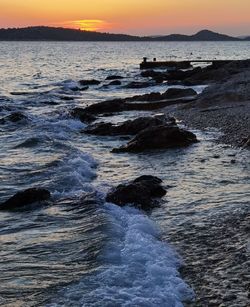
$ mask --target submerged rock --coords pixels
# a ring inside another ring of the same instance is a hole
[[[39,188],[31,188],[20,192],[18,192],[13,196],[2,204],[0,206],[0,210],[11,210],[15,209],[38,202],[49,200],[51,196],[49,191],[45,189]]]
[[[27,117],[23,114],[20,112],[15,112],[7,116],[0,119],[0,124],[5,124],[7,122],[17,123],[18,122],[23,122],[27,120]]]
[[[109,75],[111,76],[107,76],[106,80],[117,80],[122,79],[125,77],[118,75]]]
[[[79,84],[83,86],[95,85],[99,85],[101,82],[98,80],[92,79],[90,80],[81,80],[80,79]]]
[[[117,86],[121,85],[121,81],[117,80],[113,80],[115,81],[111,81],[108,85],[107,83],[107,86]]]
[[[161,126],[152,127],[144,130],[140,132],[129,142],[124,146],[116,148],[111,151],[115,153],[126,152],[141,152],[146,150],[159,149],[179,147],[187,146],[193,143],[198,142],[196,137],[193,133],[180,128],[176,126],[161,125]]]
[[[134,135],[147,128],[151,127],[165,124],[169,124],[170,125],[175,124],[175,119],[173,118],[167,118],[164,114],[162,115],[157,115],[153,117],[141,117],[134,120],[129,120],[119,124],[105,123],[103,123],[103,122],[88,126],[84,131],[85,132],[89,134],[100,135],[104,136],[107,135]]]
[[[85,111],[85,109],[77,107],[70,111],[71,116],[72,116],[78,119],[84,123],[86,122],[88,123],[96,120],[96,117],[92,114],[88,112]]]
[[[146,88],[151,86],[155,84],[151,82],[141,82],[133,81],[129,83],[125,86],[124,87],[124,88],[131,89],[135,89]]]
[[[131,204],[141,209],[145,210],[149,210],[158,205],[157,198],[161,198],[166,194],[166,190],[161,186],[162,180],[156,177],[152,176],[142,176],[127,184],[122,184],[118,186],[107,195],[106,200],[107,202],[111,202],[117,205],[122,206],[126,205]]]

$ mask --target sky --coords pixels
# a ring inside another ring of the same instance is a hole
[[[202,29],[207,29],[235,36],[242,35],[250,35],[250,0],[0,0],[0,27],[6,28],[44,25],[49,26],[56,26],[104,32],[121,33],[125,33],[135,35],[158,35],[174,33],[192,34]]]

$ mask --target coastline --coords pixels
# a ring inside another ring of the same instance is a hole
[[[153,72],[154,77],[135,74],[132,78],[126,78],[126,71],[102,73],[97,79],[69,80],[59,83],[53,91],[31,96],[25,91],[11,91],[13,97],[22,95],[35,108],[46,99],[47,107],[43,104],[44,116],[33,116],[25,109],[4,109],[4,116],[1,120],[2,127],[26,128],[27,133],[15,139],[16,150],[20,152],[31,150],[38,154],[41,149],[45,149],[43,158],[46,162],[42,179],[42,187],[49,188],[48,194],[59,188],[58,197],[71,197],[76,193],[86,193],[86,198],[71,200],[71,206],[80,205],[71,212],[67,208],[70,204],[60,205],[59,210],[66,210],[65,223],[76,226],[74,210],[81,209],[90,204],[104,205],[97,199],[92,197],[90,183],[95,177],[99,178],[92,186],[105,195],[108,189],[125,198],[123,205],[130,203],[142,210],[145,204],[145,212],[140,210],[135,218],[131,216],[136,225],[143,215],[150,222],[156,215],[156,225],[160,224],[160,233],[152,234],[149,241],[164,246],[170,244],[170,251],[159,249],[139,238],[135,245],[135,235],[139,232],[130,222],[130,215],[124,215],[126,222],[125,233],[129,234],[128,252],[121,262],[117,263],[115,258],[115,266],[110,276],[117,272],[119,289],[115,292],[119,295],[121,289],[136,291],[138,283],[146,292],[141,295],[143,303],[148,295],[155,306],[161,297],[169,302],[167,295],[170,286],[170,296],[177,296],[175,290],[180,290],[179,303],[189,306],[247,306],[248,276],[246,271],[247,261],[247,235],[249,231],[249,207],[247,200],[248,191],[246,186],[248,177],[245,160],[249,152],[230,148],[241,144],[242,138],[248,137],[248,96],[246,78],[239,79],[234,86],[229,82],[228,93],[224,86],[234,74],[223,69],[219,77],[226,76],[222,83],[218,78],[218,72],[208,71],[213,84],[198,96],[191,85],[207,85],[211,80],[203,79],[198,70],[198,77],[182,82],[189,88],[178,87],[183,80],[179,79],[172,83],[162,77],[172,77],[176,74],[180,76],[193,74],[197,70],[168,72]],[[175,281],[169,280],[163,263],[170,263],[165,257],[172,257],[171,249],[184,259],[184,267],[180,270],[181,261],[177,263],[173,276],[179,278],[178,284],[192,286],[196,294],[195,302],[188,303],[189,296],[183,296],[183,287],[177,287]],[[91,104],[76,100],[87,96],[94,88],[98,93],[105,89],[99,102]],[[119,89],[130,89],[128,95],[142,94],[137,96],[107,100],[115,87]],[[163,197],[163,191],[157,186],[160,181],[168,194],[157,210],[152,210],[157,204],[152,199],[158,196]],[[60,274],[58,280],[67,279],[68,261],[64,270],[49,272],[51,281]],[[150,271],[157,278],[162,291],[159,296],[157,281],[153,281],[150,287],[143,285]],[[48,142],[52,151],[61,155],[47,166]],[[124,269],[123,265],[127,260],[135,277],[123,278]],[[82,293],[74,279],[72,290],[77,301]],[[213,126],[227,133],[216,140],[216,133],[209,134]],[[152,250],[152,260],[145,261],[152,266],[141,265],[141,260],[148,255],[147,250]],[[167,92],[145,93],[144,88],[152,92],[152,86],[158,86],[158,80],[162,87],[158,87],[159,92],[167,88]],[[49,213],[56,203],[52,197],[52,201],[41,212]],[[77,237],[72,236],[68,244],[74,243],[76,251],[80,245]],[[53,260],[58,251],[58,241],[56,241],[54,252],[52,244],[50,249]],[[47,174],[52,174],[53,186],[45,184]],[[114,213],[123,218],[124,209],[117,206]],[[143,223],[139,227],[148,236],[148,224]],[[52,113],[48,98],[58,105]],[[140,268],[149,268],[144,276],[136,272]],[[32,133],[36,138],[30,139],[30,130],[26,127],[33,127]],[[189,126],[190,130],[179,124],[178,119]],[[33,181],[27,182],[31,186],[38,183],[35,176]],[[156,176],[151,183],[146,182],[152,174]],[[131,257],[138,248],[140,252],[136,258]],[[82,220],[80,226],[92,226]],[[100,288],[106,285],[98,277]],[[94,296],[89,298],[100,302],[100,297]],[[39,133],[46,128],[46,138]],[[31,275],[35,280],[38,276],[34,270]],[[70,278],[77,275],[73,271],[69,273]],[[43,224],[47,228],[47,214]],[[148,203],[149,193],[153,203]],[[238,67],[236,76],[243,69]],[[199,132],[207,128],[209,133]],[[125,155],[113,155],[123,151]],[[67,251],[67,243],[61,245]],[[147,175],[139,180],[138,175]],[[62,232],[62,227],[59,223],[57,227]],[[86,259],[79,253],[82,262]],[[134,209],[129,207],[128,211],[133,213]],[[98,167],[94,158],[101,163]],[[57,146],[49,140],[56,140]],[[89,216],[82,216],[87,222]],[[117,236],[120,243],[123,236]],[[222,141],[230,145],[220,145]],[[123,188],[126,193],[118,193]],[[243,66],[240,60],[236,65]],[[53,236],[54,229],[48,234]],[[189,131],[196,127],[198,131]],[[66,238],[70,230],[66,229]],[[37,166],[32,166],[33,173]],[[112,293],[109,299],[115,298]],[[43,261],[47,261],[46,253]],[[95,214],[90,214],[95,220]],[[39,258],[41,253],[38,249]]]
[[[216,216],[207,215],[206,221],[200,225],[190,224],[184,225],[180,230],[181,236],[177,233],[170,233],[169,239],[182,255],[185,265],[180,272],[189,285],[193,287],[196,293],[195,303],[186,303],[186,306],[196,307],[225,306],[248,306],[249,300],[249,270],[250,242],[249,238],[250,208],[246,202],[242,207],[235,206],[228,212]],[[214,141],[231,147],[249,149],[250,123],[250,82],[249,78],[250,68],[243,73],[234,75],[224,82],[217,82],[207,88],[199,97],[197,101],[182,105],[177,105],[165,108],[164,112],[169,115],[174,116],[189,128],[204,131],[208,129],[216,129],[219,133],[218,138]],[[237,163],[237,153],[232,158],[231,163]]]

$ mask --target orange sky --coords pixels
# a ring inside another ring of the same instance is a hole
[[[92,30],[144,35],[176,33],[192,33],[198,30],[206,28],[220,32],[235,35],[246,34],[250,34],[250,0],[0,0],[0,27],[17,27],[33,25],[44,25],[59,26]]]

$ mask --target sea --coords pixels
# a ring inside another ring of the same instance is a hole
[[[164,92],[170,87],[165,83],[142,89],[128,89],[124,86],[132,81],[144,81],[140,74],[139,65],[143,57],[155,58],[159,60],[236,59],[250,59],[250,42],[0,42],[0,119],[19,111],[26,116],[26,121],[0,123],[0,204],[17,192],[32,187],[46,187],[52,194],[52,204],[14,211],[0,211],[0,306],[43,306],[130,307],[134,306],[149,307],[181,307],[188,301],[195,300],[195,291],[183,278],[179,272],[183,262],[180,248],[172,243],[170,234],[185,231],[185,225],[205,225],[207,220],[247,206],[249,199],[249,152],[214,142],[222,132],[212,129],[204,131],[192,130],[201,142],[187,148],[162,150],[137,154],[112,154],[111,149],[125,143],[124,138],[88,136],[83,131],[87,125],[69,115],[73,107],[82,107],[109,99],[126,97],[153,92]],[[168,192],[159,208],[155,208],[150,214],[129,206],[121,207],[102,201],[111,188],[141,175],[153,175],[161,178]],[[144,111],[132,111],[101,118],[97,120],[115,123],[151,114]],[[91,86],[86,91],[75,91],[82,79],[97,79],[102,83]],[[78,200],[88,193],[94,193],[100,200],[85,206],[79,205]],[[122,75],[121,86],[109,86],[106,78],[111,75]],[[194,86],[196,92],[201,93],[205,86]],[[229,163],[235,154],[237,163]],[[216,154],[222,158],[215,159]]]

